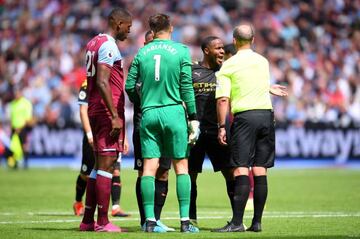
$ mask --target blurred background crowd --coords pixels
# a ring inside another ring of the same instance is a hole
[[[143,45],[144,35],[148,29],[147,22],[148,17],[157,12],[164,12],[171,15],[174,27],[173,40],[181,42],[189,46],[194,61],[202,58],[200,43],[205,36],[214,35],[221,37],[225,43],[231,43],[233,27],[243,21],[254,23],[256,31],[254,49],[269,59],[271,66],[272,83],[288,85],[289,95],[286,99],[274,98],[273,102],[277,121],[300,125],[306,122],[321,122],[343,126],[360,125],[360,0],[311,0],[307,1],[287,0],[225,0],[221,1],[209,0],[71,0],[0,0],[0,124],[8,121],[7,107],[12,99],[14,89],[20,89],[23,95],[33,103],[33,113],[36,121],[60,126],[79,123],[77,97],[80,85],[85,78],[84,47],[87,41],[107,27],[106,17],[113,6],[121,6],[126,8],[133,14],[133,24],[128,40],[118,44],[126,63],[125,70],[139,48]],[[127,120],[131,122],[132,114],[131,105],[127,103]]]

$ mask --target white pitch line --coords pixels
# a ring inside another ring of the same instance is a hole
[[[264,214],[262,218],[325,218],[348,217],[360,217],[360,212],[352,213],[334,212],[326,213],[320,214],[317,212],[314,214],[306,214],[304,211],[299,214],[294,214],[293,215],[291,211],[289,214],[269,215]],[[60,223],[67,223],[80,222],[80,219],[68,219],[64,220],[41,220],[19,221],[0,221],[0,224],[27,224]],[[198,216],[198,219],[229,219],[230,215],[228,216]],[[132,217],[128,218],[113,218],[112,221],[137,221],[140,219],[137,217]],[[162,217],[162,220],[179,220],[179,217]],[[249,219],[253,218],[249,214],[248,216],[244,216],[244,218]]]
[[[332,215],[355,214],[360,213],[360,212],[334,211],[336,212],[328,211],[266,211],[265,210],[264,215],[301,215],[305,214],[307,215],[311,214],[312,215],[318,215],[318,214],[322,215],[324,214],[328,215]],[[31,216],[64,216],[68,215],[69,216],[73,216],[73,213],[69,211],[45,211],[43,212],[20,212],[22,213],[14,212],[0,212],[0,216],[25,215],[24,214]],[[202,211],[198,212],[198,215],[227,215],[231,214],[231,211],[227,210],[229,211],[205,211],[207,212]],[[167,211],[162,213],[162,215],[177,215],[180,213],[176,211]],[[127,211],[129,214],[134,215],[138,215],[138,211]],[[246,211],[246,213],[249,212],[253,212],[251,211]],[[210,209],[205,209],[208,210],[212,210]]]

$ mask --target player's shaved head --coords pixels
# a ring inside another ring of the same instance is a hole
[[[219,39],[218,37],[214,36],[209,36],[204,39],[203,40],[201,44],[201,48],[204,53],[206,47],[207,48],[208,48],[212,41],[217,40],[215,39]]]
[[[250,24],[242,24],[234,28],[233,35],[234,38],[240,46],[246,44],[251,43],[254,37],[254,33],[255,35],[253,28]]]
[[[108,25],[112,27],[115,27],[119,22],[120,21],[130,21],[131,19],[131,15],[126,9],[120,8],[114,8],[110,13],[108,17]]]

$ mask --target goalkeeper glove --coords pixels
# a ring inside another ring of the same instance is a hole
[[[200,123],[198,120],[191,120],[188,125],[189,133],[188,143],[191,145],[195,145],[196,142],[199,137],[200,133],[200,127],[199,129]]]

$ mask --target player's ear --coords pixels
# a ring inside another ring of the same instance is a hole
[[[171,24],[170,29],[170,33],[174,32],[173,31],[173,26]]]
[[[204,48],[204,52],[207,56],[209,53],[209,48],[207,47]]]
[[[122,19],[121,21],[120,19],[117,25],[117,30],[119,31],[120,30],[121,26],[123,23]]]

